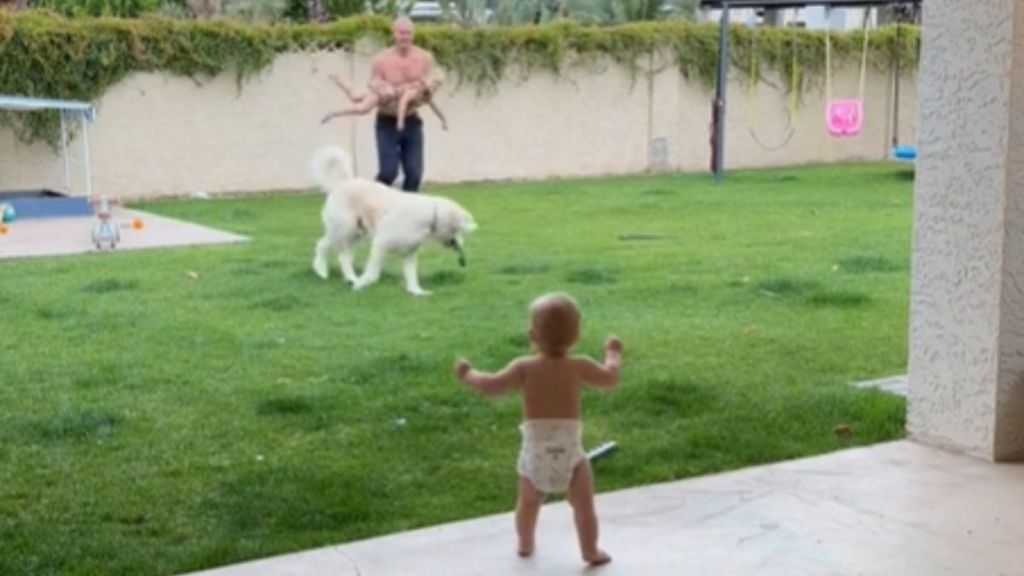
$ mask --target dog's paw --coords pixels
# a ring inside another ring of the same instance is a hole
[[[407,292],[413,296],[420,297],[430,296],[432,292],[424,290],[421,288],[407,288]]]
[[[363,289],[370,285],[372,282],[363,278],[359,278],[352,282],[352,287],[353,291],[358,291]]]
[[[318,258],[314,258],[312,265],[314,272],[322,279],[328,279],[329,275],[329,271],[328,266],[326,262]]]

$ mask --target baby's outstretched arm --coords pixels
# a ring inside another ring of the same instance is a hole
[[[465,359],[459,359],[455,365],[455,373],[457,378],[470,387],[484,395],[491,396],[508,393],[519,388],[523,378],[523,366],[521,360],[515,360],[499,372],[495,374],[475,371]]]
[[[335,74],[332,74],[328,76],[332,81],[346,96],[351,102],[359,104],[365,97],[365,95],[355,94],[341,79],[339,75]]]
[[[579,358],[580,364],[581,376],[584,381],[595,386],[603,388],[613,388],[618,385],[620,377],[621,356],[623,347],[619,338],[611,337],[605,342],[605,357],[602,365],[589,358]]]

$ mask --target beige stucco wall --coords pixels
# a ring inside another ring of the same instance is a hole
[[[1024,204],[1024,0],[990,0],[974,5],[955,0],[929,0],[925,9],[921,87],[922,116],[920,153],[915,195],[915,228],[911,299],[908,429],[914,438],[997,460],[1024,459]]]
[[[238,89],[231,73],[199,85],[188,79],[159,74],[136,74],[111,89],[99,103],[98,119],[90,130],[95,193],[131,197],[307,188],[306,162],[317,146],[338,142],[355,153],[359,173],[372,176],[376,170],[371,116],[343,119],[321,127],[319,117],[344,103],[326,76],[333,71],[363,83],[373,46],[363,45],[354,52],[281,55],[270,68]],[[453,77],[436,100],[449,118],[450,130],[443,133],[437,120],[426,109],[428,183],[500,179],[530,179],[643,172],[649,168],[690,171],[706,169],[709,163],[708,126],[712,94],[705,85],[684,79],[674,67],[656,59],[649,63],[657,72],[632,78],[628,71],[611,63],[594,68],[571,68],[562,78],[542,72],[525,79],[514,73],[494,90],[480,94],[472,86],[459,86]],[[767,145],[777,144],[786,133],[789,97],[764,83],[758,89],[752,115],[748,114],[746,81],[737,72],[729,86],[731,103],[727,120],[727,168],[886,158],[889,148],[891,77],[873,70],[868,80],[866,129],[861,136],[850,139],[829,138],[824,126],[824,97],[820,87],[803,95],[792,139],[778,151],[765,150],[752,137],[747,127],[756,123],[758,137]],[[0,130],[0,189],[58,186],[63,174],[58,158],[44,145],[26,146]],[[908,74],[903,84],[901,119],[903,139],[913,143],[917,104],[913,76]],[[836,96],[856,95],[856,68],[836,71]]]

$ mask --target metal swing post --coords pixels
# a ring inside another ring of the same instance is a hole
[[[723,1],[721,9],[718,67],[717,73],[716,88],[713,116],[713,166],[716,182],[721,183],[724,178],[724,142],[726,103],[726,96],[728,64],[728,40],[730,21],[730,9],[728,1]]]

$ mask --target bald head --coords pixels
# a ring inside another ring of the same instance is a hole
[[[530,331],[530,338],[541,352],[551,355],[565,355],[576,341],[579,335],[580,314],[576,302],[569,295],[562,293],[552,293],[540,297],[533,301],[530,307],[531,326]]]
[[[414,28],[412,20],[406,16],[401,16],[394,21],[392,29],[394,44],[399,50],[407,50],[412,46],[413,42]]]

